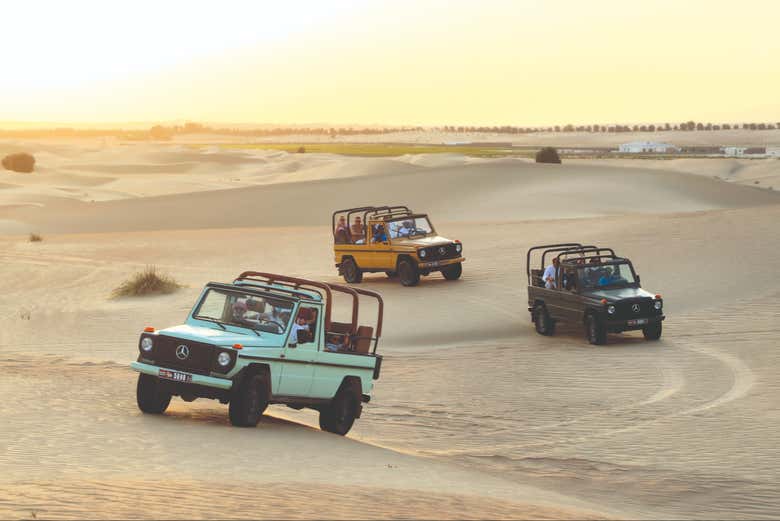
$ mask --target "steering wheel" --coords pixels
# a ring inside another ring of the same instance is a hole
[[[260,325],[266,324],[270,324],[276,326],[278,330],[278,334],[280,334],[284,332],[284,325],[274,320],[262,318],[261,320],[260,318]]]

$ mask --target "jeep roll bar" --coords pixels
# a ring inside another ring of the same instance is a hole
[[[582,243],[559,243],[557,244],[553,244],[537,246],[532,247],[528,250],[527,255],[526,271],[528,279],[529,285],[533,285],[531,277],[531,255],[533,251],[540,250],[547,250],[542,255],[541,265],[544,270],[544,259],[547,253],[554,251],[558,251],[573,248],[582,247]]]
[[[271,285],[278,284],[296,289],[303,288],[312,289],[322,297],[326,296],[325,317],[325,326],[326,330],[330,328],[331,320],[331,312],[332,294],[331,287],[327,284],[321,282],[275,274],[260,272],[247,271],[240,274],[234,281],[245,280],[255,281]],[[306,295],[299,292],[298,291],[286,291],[300,295]]]
[[[383,299],[379,293],[369,290],[358,288],[354,288],[336,284],[329,284],[333,290],[342,291],[346,293],[354,294],[353,303],[354,301],[353,310],[351,332],[351,336],[353,340],[361,338],[357,336],[358,328],[358,308],[359,304],[358,295],[362,295],[374,298],[378,301],[378,314],[376,324],[375,336],[368,339],[374,342],[373,352],[375,355],[378,345],[378,341],[381,336],[383,319]]]
[[[359,295],[363,295],[378,299],[378,312],[376,336],[370,339],[374,341],[373,353],[375,354],[381,334],[383,318],[383,300],[380,294],[373,291],[334,284],[329,284],[322,282],[270,273],[248,271],[240,274],[234,281],[244,280],[258,282],[271,286],[276,285],[284,287],[273,287],[269,289],[287,293],[301,297],[310,298],[308,294],[298,291],[302,288],[314,291],[325,301],[325,312],[324,327],[326,332],[331,331],[332,315],[333,291],[347,294],[352,297],[352,310],[350,336],[354,339],[358,329],[359,303]]]

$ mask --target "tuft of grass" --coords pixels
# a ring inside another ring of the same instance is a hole
[[[30,233],[29,238],[29,242],[41,242],[43,241],[43,237],[41,235],[34,233]]]
[[[119,286],[113,290],[112,297],[116,298],[132,296],[139,296],[159,294],[169,294],[175,291],[182,286],[170,276],[159,272],[155,266],[147,266],[144,270],[134,274]]]

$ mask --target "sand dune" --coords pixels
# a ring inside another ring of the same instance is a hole
[[[722,183],[702,177],[648,169],[626,169],[588,165],[541,165],[513,160],[498,160],[469,164],[424,168],[389,160],[357,160],[345,166],[343,157],[339,163],[307,178],[306,189],[295,181],[222,190],[211,190],[164,196],[127,199],[91,203],[66,198],[50,204],[45,214],[30,208],[0,209],[0,218],[30,223],[36,229],[48,232],[94,232],[169,229],[193,229],[248,226],[291,226],[326,224],[333,209],[367,204],[404,203],[431,212],[438,221],[500,221],[588,217],[624,213],[668,213],[771,204],[780,201],[779,194],[735,186],[724,189]],[[325,177],[328,171],[335,168],[367,174],[351,177]]]
[[[678,171],[610,164],[547,166],[511,160],[356,160],[326,156],[299,158],[282,154],[249,163],[264,185],[195,192],[189,179],[167,196],[130,196],[129,186],[153,183],[147,173],[75,174],[113,177],[112,185],[126,184],[113,200],[87,204],[71,193],[53,199],[44,185],[0,189],[0,275],[0,365],[4,434],[0,442],[0,517],[195,517],[260,517],[583,518],[773,518],[780,510],[776,404],[780,398],[780,359],[777,352],[780,245],[778,194]],[[465,242],[464,279],[451,283],[434,274],[412,289],[378,275],[366,276],[364,286],[382,292],[386,302],[383,374],[371,403],[346,440],[318,431],[316,414],[274,406],[257,429],[230,429],[225,407],[211,401],[174,402],[168,415],[156,419],[141,415],[134,404],[134,375],[126,366],[135,355],[138,332],[146,325],[161,327],[181,322],[205,281],[227,280],[252,267],[335,281],[328,221],[332,207],[392,200],[428,210],[441,233]],[[562,326],[552,339],[534,333],[526,308],[524,254],[529,245],[560,240],[607,243],[634,260],[645,287],[664,295],[668,317],[662,341],[650,344],[638,334],[611,335],[606,347],[586,345],[579,325]],[[111,300],[110,291],[131,272],[154,263],[186,285],[172,296]],[[191,173],[162,175],[148,191],[172,190]],[[230,176],[249,166],[228,160],[221,175]],[[23,234],[33,229],[45,233],[42,243],[29,243]],[[124,148],[113,160],[146,163]],[[302,173],[316,180],[296,183]],[[75,162],[85,158],[61,150]]]

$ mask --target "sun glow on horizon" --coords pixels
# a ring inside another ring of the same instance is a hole
[[[780,42],[775,36],[780,4],[771,0],[744,0],[735,10],[732,2],[662,0],[630,4],[613,0],[577,1],[573,0],[461,2],[399,0],[391,2],[181,2],[12,2],[5,6],[7,24],[0,33],[0,48],[4,49],[0,87],[0,120],[73,122],[191,120],[236,122],[400,124],[546,124],[552,122],[590,123],[631,120],[776,121],[780,118]]]

